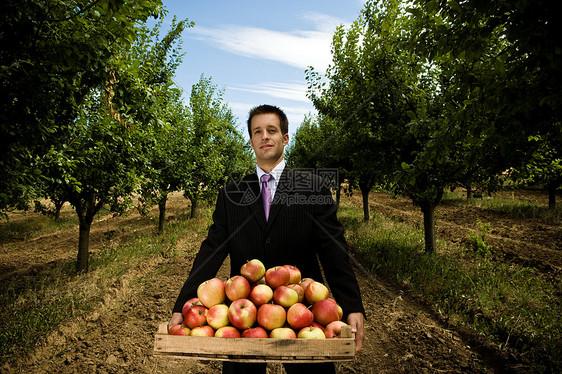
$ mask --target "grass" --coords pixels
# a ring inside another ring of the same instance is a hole
[[[14,241],[28,240],[28,239],[39,236],[45,233],[54,231],[61,228],[77,225],[78,224],[78,220],[75,214],[73,215],[65,215],[56,221],[47,216],[41,215],[31,215],[23,219],[11,220],[0,222],[0,244],[5,244]]]
[[[165,234],[157,235],[154,230],[134,236],[123,245],[116,247],[107,246],[90,257],[90,271],[86,274],[76,275],[74,260],[56,263],[35,273],[12,277],[9,281],[0,283],[0,358],[0,366],[5,362],[9,362],[31,351],[60,325],[75,317],[86,314],[102,302],[112,288],[120,284],[129,270],[144,267],[147,259],[155,257],[171,258],[178,253],[177,244],[178,239],[190,232],[197,232],[208,225],[210,213],[205,211],[202,218],[193,220],[179,219],[167,225]],[[21,225],[25,231],[35,235],[44,231],[54,230],[60,224],[45,217],[39,217],[41,229],[37,229],[36,218],[25,220]],[[157,268],[151,270],[152,274],[162,270]],[[133,279],[132,282],[143,282],[143,279]],[[151,273],[142,276],[151,277]]]
[[[516,198],[513,193],[511,195],[508,190],[500,194],[496,194],[490,197],[476,198],[467,199],[463,193],[456,191],[453,192],[445,191],[442,201],[443,203],[461,206],[471,205],[479,208],[488,209],[503,214],[507,214],[516,218],[527,219],[531,218],[540,220],[549,224],[558,224],[562,223],[562,203],[558,202],[557,206],[553,209],[549,208],[547,204],[531,200],[524,200]]]
[[[358,207],[342,204],[339,213],[346,229],[349,242],[368,263],[367,267],[376,275],[389,279],[393,279],[426,299],[453,324],[470,328],[477,334],[486,336],[495,342],[499,350],[514,349],[537,372],[559,372],[562,368],[562,303],[559,292],[561,284],[554,284],[535,269],[514,264],[492,261],[489,256],[491,249],[486,243],[486,227],[480,224],[480,231],[473,234],[471,249],[450,247],[444,242],[438,242],[438,253],[424,253],[423,248],[423,232],[406,224],[390,220],[377,214],[368,222],[361,222],[362,212]]]

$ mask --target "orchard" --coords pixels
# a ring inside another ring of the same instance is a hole
[[[235,275],[225,281],[215,278],[209,279],[198,286],[197,297],[187,300],[182,309],[183,323],[169,327],[168,333],[172,335],[182,335],[216,337],[271,338],[292,338],[315,339],[339,338],[343,326],[348,325],[342,320],[343,310],[330,295],[328,287],[322,283],[309,278],[301,278],[301,272],[297,267],[285,264],[266,269],[260,260],[254,259],[241,266],[240,275]]]

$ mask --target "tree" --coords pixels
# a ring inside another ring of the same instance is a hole
[[[363,196],[364,220],[369,219],[369,193],[375,184],[387,185],[393,172],[400,164],[399,150],[404,149],[403,142],[407,132],[406,125],[422,106],[416,103],[425,97],[416,86],[420,65],[412,56],[404,53],[400,46],[402,13],[396,1],[385,1],[379,10],[373,2],[368,3],[362,16],[346,31],[342,26],[336,30],[332,45],[333,62],[323,78],[311,68],[306,75],[309,85],[309,96],[320,113],[324,114],[336,119],[341,126],[339,140],[345,143],[344,151],[351,166],[351,178],[357,182]]]
[[[134,1],[101,0],[97,1],[83,0],[60,1],[48,0],[7,0],[0,4],[0,101],[3,107],[0,113],[0,136],[3,151],[0,157],[0,209],[5,210],[14,207],[25,208],[31,198],[42,195],[40,189],[46,177],[45,171],[51,162],[63,162],[64,157],[60,157],[72,135],[76,117],[91,90],[104,84],[107,79],[107,67],[115,52],[115,47],[131,43],[136,38],[137,24],[145,21],[150,16],[158,16],[162,4],[161,0]]]
[[[248,145],[244,143],[236,128],[236,120],[227,104],[222,101],[223,91],[213,84],[211,78],[200,77],[200,81],[193,85],[190,98],[189,115],[192,135],[183,155],[185,164],[191,166],[185,172],[183,186],[184,194],[191,202],[191,216],[196,217],[199,203],[203,200],[208,200],[215,197],[219,187],[223,185],[229,176],[234,178],[249,168],[251,158]]]
[[[64,152],[57,152],[54,144],[49,155],[54,162],[44,180],[55,182],[49,184],[49,191],[60,191],[74,207],[79,219],[79,240],[76,272],[88,272],[90,227],[95,216],[105,204],[111,212],[122,213],[130,206],[132,194],[137,190],[139,183],[151,172],[151,149],[154,145],[154,135],[164,126],[161,118],[164,114],[161,103],[172,96],[170,84],[173,64],[163,63],[168,55],[174,56],[172,46],[183,28],[183,23],[172,22],[172,29],[164,39],[153,44],[147,36],[152,33],[145,27],[138,28],[139,36],[134,44],[116,46],[115,55],[107,69],[108,77],[106,83],[90,91],[80,109],[72,127],[68,127],[69,134],[67,142],[63,144]]]

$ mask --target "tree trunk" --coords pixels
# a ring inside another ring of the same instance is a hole
[[[369,200],[369,191],[365,191],[364,189],[361,189],[363,206],[363,212],[364,218],[363,216],[363,221],[369,221],[370,217]]]
[[[336,206],[339,207],[341,196],[341,183],[338,183],[336,190]]]
[[[472,189],[470,185],[468,186],[466,186],[467,200],[470,200],[472,197]]]
[[[159,211],[159,219],[158,232],[163,234],[165,226],[166,212],[167,194],[163,194],[160,199],[158,203]]]
[[[555,209],[556,205],[556,191],[558,186],[554,183],[549,183],[548,186],[549,204],[549,208],[551,209]]]
[[[54,199],[53,202],[55,206],[54,218],[55,220],[59,220],[60,216],[60,213],[65,201],[61,199]]]
[[[88,273],[89,253],[89,238],[90,234],[91,224],[93,220],[93,215],[91,218],[87,216],[79,216],[79,236],[78,253],[76,267],[76,273]]]
[[[425,202],[421,204],[421,208],[423,213],[424,228],[425,242],[425,252],[435,252],[436,245],[435,232],[434,228],[435,226],[435,215],[434,217],[435,209],[435,204],[429,202]]]
[[[73,203],[75,207],[79,220],[79,239],[76,269],[77,273],[84,273],[88,272],[89,262],[89,240],[91,225],[96,214],[100,210],[103,205],[103,201],[96,202],[97,194],[95,193],[88,194],[79,196]]]
[[[197,198],[190,198],[191,204],[191,218],[197,218],[198,216],[198,202]]]
[[[374,184],[374,178],[371,176],[368,177],[360,178],[359,183],[359,187],[362,195],[363,207],[363,212],[364,216],[363,221],[369,221],[370,217],[369,198],[369,194]]]

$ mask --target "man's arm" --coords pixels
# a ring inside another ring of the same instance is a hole
[[[317,205],[314,217],[316,228],[317,242],[319,243],[318,252],[325,276],[336,301],[341,305],[345,315],[347,315],[347,321],[355,335],[357,353],[361,350],[364,337],[364,317],[365,313],[357,280],[349,261],[349,248],[345,240],[343,227],[336,217],[337,207],[331,198],[330,190],[326,187],[320,194],[324,199],[319,199],[322,203]]]

